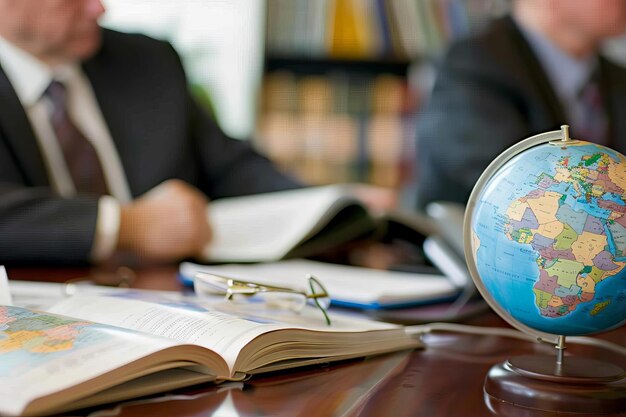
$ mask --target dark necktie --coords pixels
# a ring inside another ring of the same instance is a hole
[[[51,124],[58,141],[71,177],[74,183],[77,192],[93,193],[101,195],[108,194],[108,189],[106,184],[101,162],[92,144],[75,125],[70,118],[67,109],[67,95],[65,86],[57,81],[52,81],[44,94],[52,102]]]
[[[598,81],[594,77],[590,81],[581,91],[579,95],[579,101],[584,112],[581,119],[572,124],[575,131],[576,138],[604,145],[608,145],[608,124],[607,117]]]

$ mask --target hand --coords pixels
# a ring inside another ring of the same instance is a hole
[[[130,251],[142,257],[167,261],[174,261],[200,254],[211,238],[211,231],[207,218],[207,208],[208,200],[201,192],[184,182],[177,180],[170,180],[161,184],[131,203],[121,208],[121,219],[118,243],[118,249]]]
[[[359,198],[368,208],[370,210],[374,212],[383,212],[391,210],[397,206],[398,200],[398,196],[396,191],[392,189],[365,184],[354,184],[351,190],[357,198]]]

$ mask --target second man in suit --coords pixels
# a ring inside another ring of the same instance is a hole
[[[441,64],[430,100],[420,118],[418,129],[418,205],[422,208],[430,202],[441,200],[465,203],[480,174],[497,155],[518,141],[538,133],[558,129],[563,124],[571,124],[573,137],[605,144],[626,154],[626,70],[599,54],[601,43],[608,38],[622,34],[626,28],[626,0],[512,0],[512,15],[494,21],[485,31],[451,46]]]

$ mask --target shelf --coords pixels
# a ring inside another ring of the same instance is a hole
[[[408,68],[411,62],[407,60],[401,60],[380,58],[364,59],[339,59],[320,57],[292,57],[270,55],[266,57],[265,66],[265,71],[270,72],[278,70],[285,70],[293,72],[297,74],[309,74],[313,75],[322,74],[327,74],[331,72],[344,72],[352,74],[356,74],[360,73],[369,75],[385,73],[403,76],[407,74]]]

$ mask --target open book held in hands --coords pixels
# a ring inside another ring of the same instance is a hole
[[[418,214],[384,213],[372,213],[360,197],[366,186],[351,184],[339,184],[215,200],[208,205],[208,217],[213,230],[213,240],[205,249],[201,260],[207,262],[251,262],[274,261],[286,258],[306,257],[320,254],[357,239],[385,234],[390,224],[402,225],[405,232],[413,233],[411,240],[423,239],[424,233],[431,230]]]
[[[419,347],[421,342],[408,336],[402,327],[332,315],[332,326],[328,326],[318,311],[305,310],[302,314],[277,315],[259,314],[250,309],[235,313],[182,299],[155,298],[149,301],[137,299],[137,295],[130,292],[109,297],[84,295],[71,297],[44,312],[11,306],[0,306],[0,415],[36,415],[56,413],[145,395],[210,381],[239,380],[253,374]]]

